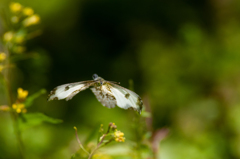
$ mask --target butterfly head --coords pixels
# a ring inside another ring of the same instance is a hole
[[[96,80],[98,77],[98,75],[97,74],[93,74],[92,78],[94,79],[92,80]]]
[[[93,74],[92,78],[93,76],[93,81],[94,79],[97,83],[98,82],[99,85],[103,85],[105,82],[105,80],[97,75],[98,74]]]

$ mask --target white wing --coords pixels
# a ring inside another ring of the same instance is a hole
[[[78,93],[81,91],[85,90],[86,89],[95,83],[95,81],[85,81],[81,82],[72,83],[61,85],[53,89],[50,93],[48,97],[48,101],[53,100],[59,100],[67,98],[66,99],[67,101],[71,99]]]
[[[102,103],[103,106],[110,108],[114,108],[116,104],[117,104],[116,99],[110,90],[108,86],[109,85],[104,84],[106,85],[102,85],[97,87],[90,88],[100,103]]]
[[[110,83],[110,89],[115,98],[116,98],[117,104],[120,108],[127,109],[131,108],[139,112],[140,115],[142,109],[143,103],[139,95],[138,95],[134,92],[118,85],[116,84]]]

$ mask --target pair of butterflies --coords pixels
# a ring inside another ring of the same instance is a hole
[[[50,93],[48,97],[48,101],[53,100],[57,100],[66,99],[67,101],[71,99],[78,93],[90,87],[91,90],[102,105],[109,108],[114,108],[116,105],[121,108],[126,109],[132,109],[136,110],[140,115],[143,105],[143,103],[139,95],[132,91],[120,86],[116,84],[116,82],[107,81],[100,77],[96,74],[93,75],[93,80],[84,81],[80,82],[72,83],[61,85],[53,89]]]

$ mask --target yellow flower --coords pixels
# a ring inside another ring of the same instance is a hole
[[[6,58],[6,54],[4,52],[0,52],[0,62],[5,60]]]
[[[13,109],[15,109],[17,113],[22,113],[20,112],[25,113],[27,112],[27,111],[24,104],[22,103],[17,103],[19,104],[14,103],[12,106]]]
[[[0,65],[0,71],[1,73],[4,68],[4,66],[2,65]]]
[[[117,129],[114,133],[114,137],[116,142],[124,142],[125,141],[125,137],[123,137],[124,135],[124,133],[120,131],[117,131]]]
[[[18,99],[25,100],[28,94],[28,91],[26,90],[21,89],[23,88],[18,88],[17,93],[18,91]]]
[[[25,27],[29,27],[27,26],[38,24],[40,21],[40,17],[37,15],[35,14],[31,16],[26,18],[23,22],[23,24]]]
[[[11,31],[7,32],[3,35],[3,40],[7,42],[11,41],[14,35],[15,34]]]
[[[120,131],[115,131],[114,134],[115,137],[123,137],[124,135],[124,133]]]
[[[9,106],[5,105],[1,105],[0,107],[0,111],[9,111],[10,110]]]
[[[19,3],[12,2],[9,7],[10,7],[10,10],[15,13],[16,12],[17,12],[21,11],[22,7],[23,6]]]
[[[23,13],[24,15],[29,16],[33,15],[34,12],[32,8],[28,7],[27,7],[23,9]]]

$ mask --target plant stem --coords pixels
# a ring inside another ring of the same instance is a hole
[[[74,127],[75,131],[75,136],[76,134],[77,141],[81,149],[82,148],[89,156],[89,152],[87,151],[86,150],[83,146],[78,136],[77,131],[77,129],[78,128]]]
[[[14,130],[16,137],[19,151],[21,159],[22,157],[22,159],[26,158],[24,156],[24,148],[21,136],[21,132],[19,128],[18,121],[18,114],[14,111],[11,109],[10,114],[13,121],[13,124]],[[10,80],[9,76],[9,72],[7,69],[6,72],[5,77],[3,74],[3,80],[5,83],[5,85],[7,93],[8,102],[8,106],[11,108],[13,103],[12,101],[13,101],[12,99],[11,88],[9,80]],[[7,53],[7,57],[8,57],[6,61],[7,63],[6,65],[8,66],[10,62],[9,61],[9,53],[6,48],[5,54],[6,53]]]
[[[97,146],[90,154],[88,158],[89,159],[91,159],[96,150],[98,149],[103,142],[105,137],[106,137],[106,134],[104,134],[101,141],[97,144]]]
[[[18,150],[19,148],[20,155],[22,159],[24,158],[24,151],[23,144],[21,136],[21,132],[19,128],[18,121],[18,115],[11,109],[10,113],[13,123],[14,130],[16,137],[18,145]],[[9,82],[3,77],[5,84],[7,93],[8,101],[8,106],[11,107],[13,102],[12,101],[11,95],[10,86]]]
[[[11,114],[13,121],[15,134],[17,139],[18,147],[20,154],[21,158],[23,159],[25,158],[24,153],[24,147],[21,135],[21,132],[19,128],[18,119],[18,115],[14,112],[12,110]]]
[[[134,124],[135,122],[134,129],[136,137],[136,145],[135,149],[137,154],[137,158],[141,159],[142,158],[141,153],[141,149],[142,135],[143,135],[142,132],[141,127],[142,129],[141,125],[142,127],[141,123],[142,125],[141,120],[141,116],[137,114],[135,115]]]

